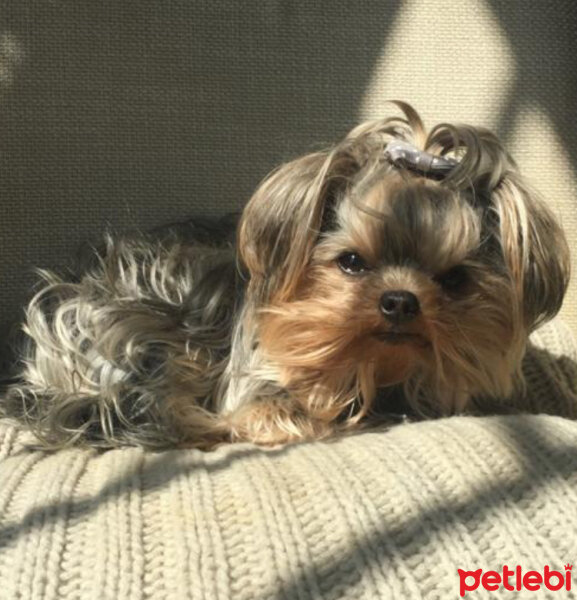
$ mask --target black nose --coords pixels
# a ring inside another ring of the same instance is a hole
[[[418,299],[413,293],[401,290],[387,291],[382,296],[380,302],[380,307],[381,311],[387,320],[395,324],[407,322],[415,318],[420,313],[420,307]]]

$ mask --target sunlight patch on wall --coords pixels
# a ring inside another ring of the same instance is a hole
[[[10,86],[14,80],[15,74],[18,68],[24,62],[24,51],[22,46],[17,37],[9,33],[5,32],[0,35],[0,90]]]
[[[547,114],[537,108],[525,108],[519,112],[507,147],[517,162],[521,171],[541,193],[552,207],[561,214],[566,213],[565,218],[571,219],[573,228],[577,231],[577,201],[567,202],[568,197],[576,198],[577,188],[577,182],[569,153],[556,133],[552,123]]]
[[[359,119],[380,117],[387,109],[385,103],[386,99],[401,99],[410,102],[423,116],[428,127],[442,121],[472,122],[489,127],[495,127],[501,107],[516,74],[516,64],[505,34],[486,3],[481,0],[439,3],[439,9],[432,11],[429,0],[408,0],[400,11],[376,66],[372,79],[364,95],[359,114]]]

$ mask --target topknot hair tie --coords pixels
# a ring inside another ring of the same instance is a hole
[[[410,143],[403,140],[393,140],[385,146],[384,156],[392,165],[410,170],[426,176],[440,179],[444,178],[459,164],[458,161],[452,158],[437,156],[427,152],[418,149]]]

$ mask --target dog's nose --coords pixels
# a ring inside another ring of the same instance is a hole
[[[397,324],[407,322],[413,319],[419,314],[420,310],[419,300],[414,293],[402,290],[386,291],[382,296],[380,302],[380,309],[386,319],[392,323]]]

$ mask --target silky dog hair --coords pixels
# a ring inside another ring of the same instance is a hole
[[[363,123],[330,149],[311,153],[279,167],[264,180],[244,210],[235,236],[222,243],[192,227],[184,233],[109,239],[91,267],[73,281],[43,271],[43,285],[27,307],[20,376],[6,396],[2,412],[25,421],[46,446],[59,447],[79,441],[100,446],[132,444],[154,447],[185,445],[206,448],[231,440],[269,444],[328,436],[365,423],[381,390],[400,390],[417,414],[440,415],[466,410],[477,397],[505,399],[523,388],[521,364],[530,331],[558,312],[568,283],[569,259],[564,234],[546,206],[528,186],[496,136],[484,129],[441,124],[427,133],[417,113],[408,104],[396,103],[404,115]],[[398,138],[438,157],[451,157],[458,162],[447,177],[440,178],[392,163],[384,157],[387,144]]]

